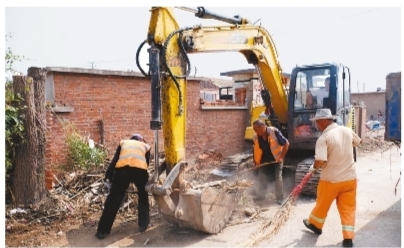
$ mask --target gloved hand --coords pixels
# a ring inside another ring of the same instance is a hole
[[[314,163],[310,166],[309,171],[309,172],[313,172],[312,173],[318,170],[314,167]]]
[[[110,180],[106,180],[104,183],[102,190],[103,193],[109,193],[111,188],[111,183],[108,181]]]

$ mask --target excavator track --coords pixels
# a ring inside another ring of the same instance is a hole
[[[317,191],[317,187],[320,177],[320,169],[313,173],[311,177],[307,183],[304,186],[300,194],[309,196],[313,196],[316,197]],[[297,165],[296,169],[295,178],[295,186],[299,184],[307,173],[309,172],[310,165],[314,162],[314,158],[308,158],[306,159],[305,159]]]

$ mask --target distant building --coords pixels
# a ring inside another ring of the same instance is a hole
[[[248,99],[251,99],[253,106],[258,106],[264,104],[261,97],[262,84],[259,80],[259,76],[255,68],[250,69],[245,69],[232,71],[224,72],[219,75],[224,76],[228,76],[233,78],[234,84],[234,88],[236,92],[240,88],[245,88],[252,83],[252,89],[247,89],[247,95],[252,94]],[[284,81],[286,82],[285,87],[288,87],[290,83],[290,79],[291,75],[287,73],[283,73]]]
[[[373,120],[379,120],[384,121],[385,109],[385,91],[377,91],[375,92],[351,93],[352,103],[358,102],[362,102],[365,104],[366,108],[366,119],[370,121],[373,117]]]
[[[233,81],[231,80],[227,80],[211,78],[207,78],[203,81],[201,81],[201,85],[200,98],[206,101],[215,102],[216,100],[220,100],[220,91],[218,90],[222,89],[222,94],[233,96]],[[232,100],[234,98],[232,98],[228,100]]]

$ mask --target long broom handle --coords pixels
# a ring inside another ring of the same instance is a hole
[[[280,208],[281,208],[293,197],[295,197],[300,194],[301,191],[303,187],[307,182],[310,178],[312,176],[313,172],[308,172],[304,177],[300,183],[296,186],[294,188],[291,192],[286,200],[282,203]]]
[[[257,169],[262,166],[273,164],[280,163],[275,161],[273,162],[266,162],[259,165],[260,166],[255,166],[246,170],[245,170],[241,172],[246,172]]]

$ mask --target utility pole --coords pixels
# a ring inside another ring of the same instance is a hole
[[[94,62],[93,61],[89,63],[91,64],[91,69],[94,69]]]
[[[359,94],[359,81],[357,81],[357,90]]]
[[[363,92],[365,92],[365,83],[363,83]]]

